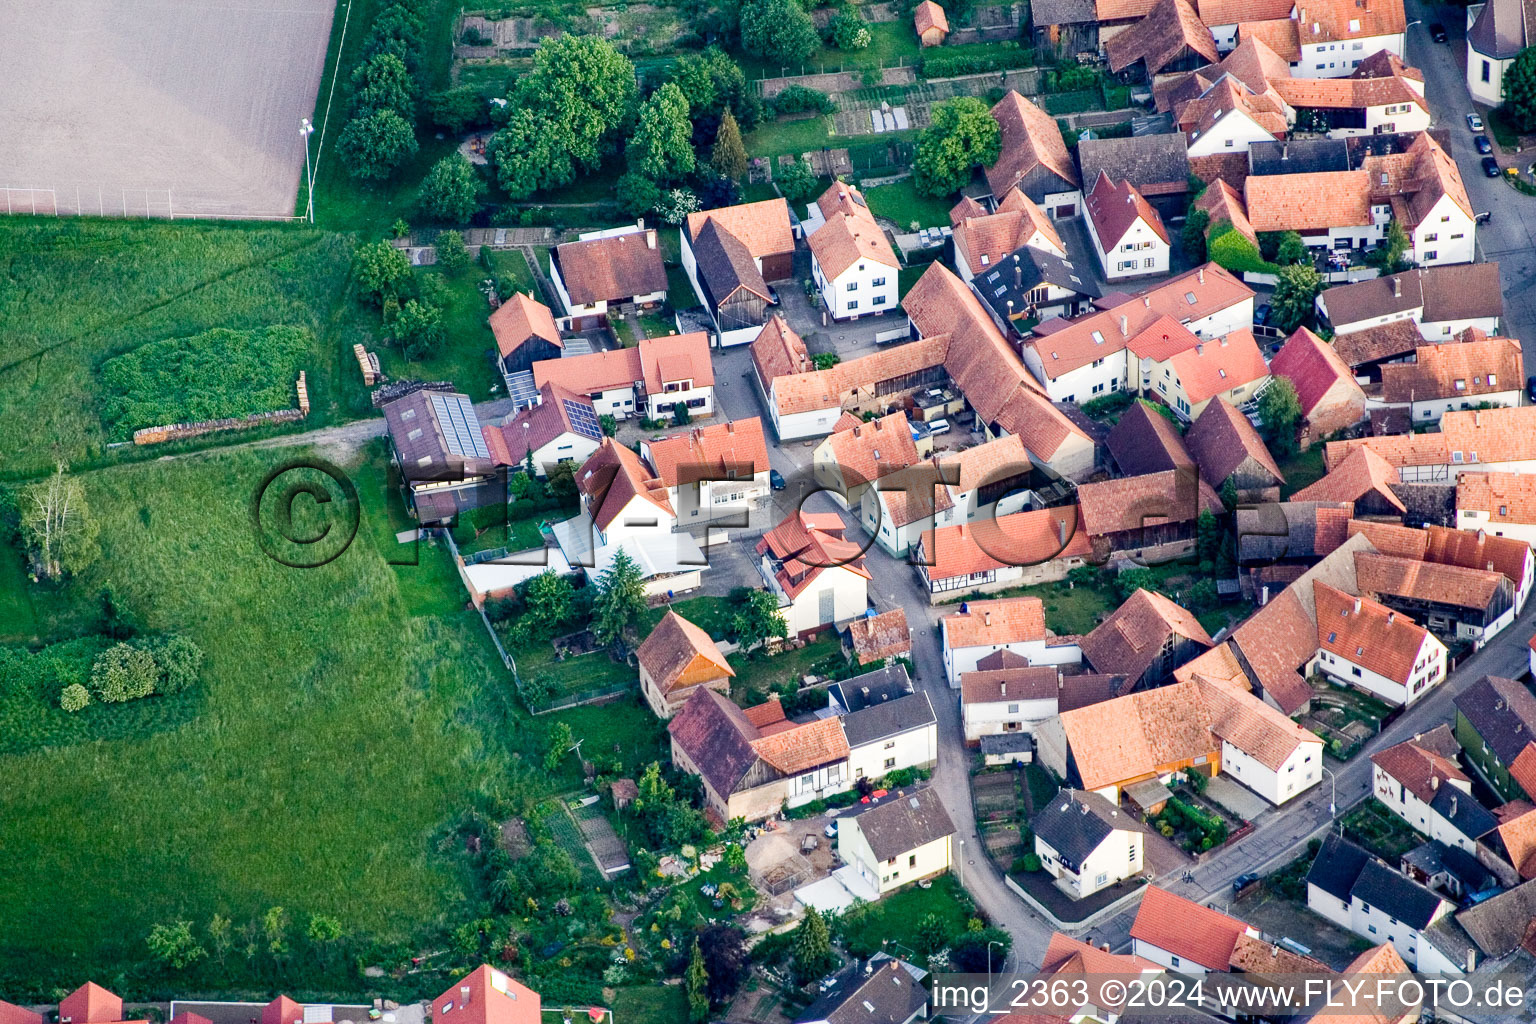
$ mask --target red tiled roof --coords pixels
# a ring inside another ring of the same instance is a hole
[[[1192,52],[1214,63],[1219,58],[1212,32],[1201,20],[1188,0],[1158,0],[1147,15],[1134,25],[1115,35],[1103,45],[1112,71],[1118,73],[1139,61],[1143,62],[1147,78],[1152,78],[1173,62]]]
[[[1536,793],[1536,742],[1531,742],[1526,745],[1510,765],[1508,770],[1510,776],[1527,794]],[[1532,640],[1536,641],[1535,635]]]
[[[1422,743],[1417,737],[1402,742],[1372,755],[1371,760],[1374,765],[1405,788],[1424,803],[1430,803],[1441,786],[1454,781],[1470,785],[1470,779],[1456,763],[1454,751],[1436,750],[1433,743]],[[1449,735],[1449,728],[1443,724],[1436,728]]]
[[[712,387],[714,382],[708,335],[702,332],[693,332],[685,334],[643,339],[639,342],[638,349],[645,387],[648,393],[663,393],[665,384],[691,380],[693,388]]]
[[[890,244],[859,190],[851,184],[836,182],[816,201],[825,222],[811,234],[808,244],[826,280],[835,280],[861,259],[898,269],[900,264]]]
[[[1356,447],[1370,447],[1396,467],[1457,464],[1476,469],[1480,463],[1498,463],[1536,459],[1536,405],[1505,408],[1448,411],[1442,416],[1440,433],[1386,436],[1328,442],[1325,452],[1325,463],[1331,467]]]
[[[1299,61],[1301,52],[1296,23],[1287,17],[1239,22],[1238,27],[1238,40],[1256,39],[1263,42],[1278,55],[1289,62]]]
[[[634,498],[639,497],[654,505],[670,517],[676,517],[663,484],[651,475],[638,456],[632,450],[605,437],[600,447],[576,472],[577,489],[585,496],[594,522],[599,529],[605,530],[624,510]]]
[[[1395,524],[1352,519],[1347,523],[1348,536],[1363,535],[1379,553],[1419,561],[1425,560],[1428,546],[1428,535],[1425,531]]]
[[[1210,709],[1212,733],[1274,771],[1279,772],[1301,744],[1315,744],[1320,749],[1323,743],[1320,738],[1265,702],[1252,696],[1246,691],[1196,676],[1202,695]]]
[[[1241,195],[1224,180],[1218,178],[1210,184],[1194,205],[1196,209],[1203,210],[1208,214],[1209,224],[1213,226],[1225,221],[1231,224],[1236,231],[1254,245],[1258,245],[1257,234],[1248,219]]]
[[[17,1005],[0,1000],[0,1024],[44,1024],[44,1019],[42,1015]]]
[[[1359,589],[1364,592],[1402,597],[1425,602],[1450,605],[1480,611],[1487,609],[1506,578],[1499,572],[1417,561],[1381,554],[1361,552],[1356,554],[1356,573]]]
[[[1085,203],[1087,215],[1092,219],[1101,247],[1108,252],[1113,252],[1127,232],[1139,221],[1144,222],[1163,243],[1168,243],[1169,236],[1158,213],[1129,181],[1123,181],[1118,185],[1112,182],[1106,173],[1102,171]]]
[[[437,1024],[541,1024],[541,1001],[538,993],[489,965],[483,964],[443,992],[433,1003],[432,1017]],[[464,991],[467,987],[469,991],[467,1002]]]
[[[1347,394],[1363,401],[1364,396],[1349,366],[1330,345],[1305,327],[1299,327],[1286,341],[1269,365],[1270,373],[1291,380],[1301,404],[1303,415],[1309,417],[1321,401],[1337,388],[1337,395]]]
[[[1298,19],[1298,38],[1309,45],[1313,44],[1402,34],[1406,32],[1407,21],[1402,0],[1380,0],[1367,4],[1359,4],[1352,0],[1306,0],[1300,7]]]
[[[1498,825],[1498,832],[1508,854],[1510,863],[1517,869],[1522,879],[1536,878],[1536,809]]]
[[[1458,530],[1436,525],[1426,525],[1425,530],[1427,537],[1425,556],[1426,561],[1466,568],[1498,571],[1518,587],[1525,581],[1531,560],[1531,550],[1525,542],[1515,538],[1495,536],[1484,531]]]
[[[779,196],[772,199],[689,214],[686,221],[688,235],[692,238],[698,237],[706,222],[711,220],[742,243],[752,257],[760,260],[767,256],[793,252],[795,245],[787,201]]]
[[[1214,971],[1226,971],[1238,938],[1247,933],[1248,926],[1242,921],[1152,885],[1147,885],[1129,935],[1135,940],[1144,942]]]
[[[1219,750],[1219,741],[1212,735],[1209,708],[1196,681],[1192,680],[1138,692],[1058,714],[1083,788],[1093,790],[1129,783],[1151,776],[1163,766],[1191,763],[1197,757],[1211,757]]]
[[[1220,499],[1210,485],[1193,472],[1178,469],[1079,485],[1080,528],[1091,538],[1110,535],[1161,524],[1194,521],[1203,509],[1215,511],[1221,508]]]
[[[1171,362],[1188,399],[1193,405],[1209,400],[1226,392],[1269,376],[1268,367],[1250,329],[1240,328],[1218,339],[1205,341],[1201,344],[1171,356]]]
[[[521,466],[529,452],[536,451],[568,432],[579,433],[573,425],[567,403],[573,403],[593,412],[592,402],[586,396],[573,393],[553,382],[547,382],[541,387],[539,404],[520,410],[501,424],[483,424],[481,430],[496,465]]]
[[[934,28],[940,29],[943,33],[948,33],[950,29],[944,9],[933,0],[924,0],[914,9],[914,28],[919,36]]]
[[[1341,501],[1358,502],[1367,495],[1374,494],[1403,513],[1407,508],[1391,489],[1390,485],[1401,481],[1397,469],[1370,448],[1362,448],[1353,452],[1323,477],[1292,495],[1293,501]]]
[[[1381,368],[1384,400],[1389,403],[1398,404],[1463,396],[1469,397],[1519,390],[1525,380],[1520,342],[1512,339],[1486,336],[1477,339],[1417,346],[1413,362],[1383,364]]]
[[[1080,177],[1054,118],[1015,91],[1009,90],[990,111],[1001,127],[1001,150],[998,160],[983,170],[993,196],[1001,198],[1037,166],[1043,166],[1074,187],[1081,187]]]
[[[712,679],[732,677],[735,673],[713,640],[703,629],[669,609],[662,619],[636,651],[637,663],[643,666],[661,692],[666,695],[677,685],[694,685]]]
[[[1082,639],[1081,646],[1085,658],[1097,672],[1124,675],[1133,682],[1140,683],[1170,637],[1182,637],[1209,648],[1213,642],[1191,613],[1162,595],[1139,588],[1107,618]]]
[[[768,451],[760,417],[753,417],[694,428],[686,433],[674,435],[647,443],[647,451],[658,478],[669,488],[723,478],[734,472],[734,478],[747,480],[770,469]]]
[[[1087,534],[1078,528],[1076,505],[1015,513],[924,531],[921,543],[926,565],[925,572],[930,580],[941,580],[1013,566],[1030,566],[1057,558],[1085,557],[1092,552]]]
[[[884,417],[866,422],[845,414],[825,442],[834,464],[838,469],[846,487],[851,489],[920,462],[906,414],[899,410]]]
[[[837,513],[816,514],[800,511],[789,515],[759,541],[756,548],[757,554],[771,553],[781,564],[775,575],[778,583],[792,601],[827,568],[840,567],[866,578],[871,578],[863,557],[864,548],[844,537],[846,527]]]
[[[1536,524],[1536,474],[1501,472],[1480,473],[1463,471],[1457,481],[1456,507],[1458,511],[1478,511],[1487,513],[1487,522],[1491,524]]]
[[[807,349],[802,339],[787,323],[782,315],[774,314],[768,321],[751,344],[751,356],[765,386],[769,386],[777,377],[808,372],[814,368]]]
[[[1046,640],[1043,605],[1039,598],[1021,597],[967,602],[965,610],[946,615],[940,621],[945,646],[950,649],[980,646],[998,646]]]
[[[94,982],[87,981],[63,999],[59,1005],[59,1018],[68,1018],[75,1024],[98,1024],[123,1020],[122,998]]]
[[[302,1024],[305,1010],[301,1004],[285,995],[279,995],[264,1006],[261,1016],[261,1024]],[[473,1024],[479,1024],[478,1014],[469,1014]]]
[[[563,346],[551,309],[528,294],[516,293],[490,314],[489,323],[502,357],[510,355],[528,339],[534,337],[541,338],[557,346]]]
[[[862,665],[883,659],[903,656],[911,652],[911,633],[904,609],[898,607],[877,615],[858,618],[851,621],[848,626],[849,639],[857,662]]]
[[[1421,95],[1403,78],[1392,76],[1368,78],[1278,78],[1270,81],[1271,86],[1291,107],[1313,109],[1363,109],[1385,105],[1410,104],[1427,111],[1427,105]]]
[[[1304,231],[1368,225],[1372,224],[1370,178],[1365,170],[1352,170],[1270,175],[1250,175],[1245,182],[1245,206],[1250,223],[1257,232],[1297,230]]]
[[[605,391],[632,388],[635,382],[642,379],[643,371],[639,348],[620,348],[562,358],[535,361],[532,365],[535,385],[541,388],[547,383],[553,382],[574,393],[586,395],[595,395]]]
[[[620,301],[667,290],[667,277],[654,229],[643,229],[622,234],[567,243],[558,246],[552,255],[571,301],[579,306],[602,301]]]

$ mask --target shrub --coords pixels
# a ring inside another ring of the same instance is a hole
[[[1026,873],[1035,872],[1041,870],[1041,861],[1038,855],[1033,852],[1028,852],[1020,859],[1023,863],[1023,869]]]
[[[91,699],[89,691],[82,685],[75,683],[64,687],[60,694],[59,704],[62,709],[67,712],[74,713],[80,711],[88,705]]]
[[[1206,250],[1209,259],[1233,273],[1251,272],[1270,274],[1278,273],[1280,267],[1265,260],[1257,246],[1234,228],[1229,220],[1222,219],[1211,225],[1206,241]]]
[[[836,103],[827,93],[799,85],[792,85],[787,87],[769,101],[771,107],[779,116],[808,112],[830,114],[836,110]]]
[[[131,643],[120,642],[107,649],[96,660],[92,669],[90,691],[104,703],[119,703],[148,696],[152,693],[159,676],[159,670],[149,652]]]
[[[925,54],[921,59],[920,74],[926,78],[952,77],[1027,67],[1033,64],[1033,54],[1022,49],[1014,48],[1001,52],[982,54],[951,55]]]
[[[203,652],[195,642],[179,634],[167,634],[141,643],[154,659],[158,670],[158,679],[155,686],[156,692],[167,695],[182,692],[197,682],[203,659]]]

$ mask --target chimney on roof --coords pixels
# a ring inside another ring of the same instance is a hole
[[[1086,803],[1083,803],[1079,805],[1080,807],[1080,814],[1085,816],[1089,813],[1089,809]]]
[[[1360,613],[1362,609],[1362,603],[1361,598],[1357,596],[1354,599],[1353,609],[1356,614]]]
[[[1064,672],[1058,667],[1058,690],[1064,690]]]
[[[1150,308],[1150,297],[1144,294],[1143,299],[1144,308]]]
[[[469,1003],[471,996],[471,987],[467,985],[461,985],[460,990],[460,1003],[461,1007]]]
[[[1430,781],[1432,791],[1438,790],[1440,783],[1440,779],[1438,776],[1432,775]]]
[[[1120,329],[1123,336],[1128,336],[1128,316],[1124,315],[1121,315],[1120,320]]]
[[[1267,605],[1269,589],[1267,584],[1262,587],[1261,596],[1260,607]]]
[[[1109,942],[1103,942],[1100,947],[1103,952],[1107,953],[1111,952],[1111,948]]]
[[[1288,160],[1288,144],[1284,144],[1282,147],[1282,161]]]
[[[650,229],[645,232],[647,248],[654,250],[657,245],[657,233],[655,229]]]
[[[1389,609],[1386,620],[1388,625],[1394,624],[1395,620],[1395,611],[1390,611]]]
[[[984,622],[984,626],[990,627],[991,610],[986,610],[983,614]]]
[[[1203,266],[1197,270],[1197,277],[1198,281],[1202,286],[1204,283],[1204,275]]]
[[[1458,801],[1458,797],[1453,796],[1450,806],[1450,817],[1454,819],[1457,813]]]
[[[1067,540],[1067,525],[1065,519],[1063,518],[1058,520],[1058,528],[1059,542],[1065,547]]]
[[[1401,278],[1395,275],[1392,279],[1392,288],[1394,297],[1401,297]]]

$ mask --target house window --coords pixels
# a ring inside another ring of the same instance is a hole
[[[1019,710],[1019,705],[1016,703],[1010,703],[1007,710],[1009,714],[1017,714]]]
[[[847,309],[853,310],[858,308],[858,302],[855,300],[847,303]]]
[[[875,287],[881,287],[885,285],[886,281],[886,277],[880,277],[872,280],[871,284]]]
[[[1226,148],[1234,148],[1234,140],[1230,139],[1226,139],[1224,144]]]
[[[980,265],[984,267],[989,264],[989,256],[986,254],[982,254],[980,257]]]
[[[1490,82],[1491,67],[1489,62],[1485,60],[1481,62],[1481,81],[1485,83]]]
[[[884,768],[889,769],[893,768],[897,760],[893,757],[884,759]]]
[[[1148,258],[1143,261],[1143,267],[1146,269],[1150,269],[1155,267],[1155,258]]]
[[[1463,391],[1466,387],[1466,383],[1465,379],[1456,379],[1453,386],[1456,391]]]
[[[917,862],[917,858],[915,854],[911,854],[909,857],[909,868],[915,867]]]
[[[872,305],[877,306],[885,304],[886,300],[886,295],[876,295],[872,301]]]
[[[852,292],[857,291],[858,287],[858,282],[854,281],[847,284],[846,289],[848,292]]]
[[[1433,232],[1425,234],[1424,239],[1425,242],[1436,242],[1438,237],[1436,233]]]
[[[815,777],[814,773],[808,774],[802,777],[802,786],[806,787],[810,787],[814,785]]]
[[[1424,261],[1434,261],[1437,257],[1437,251],[1427,251],[1424,256]]]

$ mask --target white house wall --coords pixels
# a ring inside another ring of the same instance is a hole
[[[1221,769],[1274,806],[1282,805],[1322,782],[1322,742],[1299,744],[1277,772],[1229,742],[1223,739]]]
[[[855,781],[862,778],[877,779],[892,771],[931,766],[937,762],[937,723],[930,723],[924,727],[906,731],[895,736],[885,737],[850,749],[849,762]]]
[[[1401,33],[1321,43],[1307,43],[1303,37],[1299,62],[1292,63],[1292,75],[1299,78],[1336,78],[1349,76],[1364,59],[1382,50],[1388,50],[1401,58],[1404,53],[1404,37]]]

